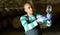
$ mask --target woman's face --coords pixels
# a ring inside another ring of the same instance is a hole
[[[28,13],[28,14],[32,14],[33,13],[32,8],[30,4],[26,3],[24,6],[24,11]]]

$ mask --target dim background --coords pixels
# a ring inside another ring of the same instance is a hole
[[[31,2],[32,4],[36,10],[36,12],[41,14],[44,15],[46,14],[46,7],[47,5],[51,5],[53,9],[52,10],[52,26],[50,28],[42,29],[43,35],[60,35],[60,0],[0,0],[0,35],[25,35],[24,30],[22,26],[20,21],[20,17],[25,14],[24,9],[23,11],[23,6],[25,2]]]

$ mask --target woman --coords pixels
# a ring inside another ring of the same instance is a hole
[[[20,20],[22,25],[23,26],[26,34],[26,35],[42,35],[42,32],[40,28],[40,26],[39,26],[40,24],[44,24],[45,22],[46,26],[51,26],[51,21],[50,21],[51,20],[51,17],[50,17],[52,15],[49,13],[49,15],[48,15],[48,12],[45,18],[45,17],[39,14],[34,14],[32,6],[30,3],[26,3],[24,4],[24,10],[27,14],[26,14],[20,17]],[[47,25],[50,24],[50,25]],[[48,15],[48,16],[47,15]],[[50,16],[49,15],[50,15]],[[49,18],[50,17],[50,18]]]

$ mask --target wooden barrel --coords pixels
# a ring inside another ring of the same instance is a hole
[[[3,19],[5,20],[2,20],[2,26],[4,29],[7,28],[8,24],[8,20],[7,19]]]
[[[13,17],[12,24],[14,28],[19,28],[21,26],[20,21],[20,17],[18,16],[14,18]]]

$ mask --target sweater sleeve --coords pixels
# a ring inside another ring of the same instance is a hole
[[[25,31],[31,30],[32,29],[38,25],[36,21],[34,21],[30,23],[29,24],[26,20],[26,17],[22,16],[20,19],[21,22],[23,27],[24,27]]]

